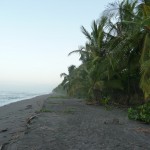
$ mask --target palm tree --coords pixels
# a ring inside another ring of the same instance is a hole
[[[112,44],[110,44],[113,51],[111,54],[114,55],[110,58],[116,58],[115,65],[116,63],[116,67],[120,61],[124,62],[123,72],[126,73],[128,80],[128,90],[129,94],[132,88],[131,87],[131,78],[136,76],[137,78],[134,83],[139,84],[143,91],[146,99],[150,97],[150,71],[149,73],[150,67],[150,59],[149,55],[150,51],[150,18],[150,2],[148,1],[144,1],[139,6],[137,2],[138,1],[132,1],[126,0],[118,4],[118,3],[111,4],[111,10],[113,11],[105,11],[105,13],[108,12],[111,14],[110,21],[108,26],[110,29],[108,33],[112,35],[112,39],[110,40]],[[111,23],[112,16],[117,16],[117,20],[115,24]],[[117,55],[119,59],[121,58],[121,60],[116,59]],[[139,69],[137,68],[141,68],[141,72]],[[114,9],[112,9],[113,6]]]
[[[140,24],[143,31],[140,33],[142,34],[144,38],[143,41],[144,41],[143,43],[141,55],[140,61],[141,67],[141,79],[140,86],[142,89],[145,95],[145,99],[149,99],[150,97],[150,1],[146,0],[143,2],[145,3],[143,3],[139,6],[140,12],[142,15],[142,17],[140,21]]]
[[[98,99],[96,95],[102,91],[102,92],[112,96],[119,92],[122,97],[126,97],[127,105],[134,94],[141,95],[138,93],[144,92],[145,98],[150,98],[150,33],[150,5],[149,1],[144,1],[139,6],[137,1],[126,0],[119,3],[115,3],[109,4],[108,9],[104,13],[102,17],[97,21],[93,21],[92,26],[92,31],[88,32],[82,25],[81,30],[83,34],[84,34],[87,40],[84,46],[80,47],[79,50],[72,51],[69,55],[73,53],[79,53],[82,64],[78,68],[72,67],[68,68],[69,74],[61,74],[64,78],[62,85],[68,89],[68,93],[72,95],[84,93],[88,93],[88,97],[91,99]]]
[[[70,65],[72,66],[68,67],[68,74],[64,73],[61,73],[60,76],[64,78],[61,84],[67,91],[67,92],[70,96],[71,94],[70,90],[71,92],[70,88],[71,89],[73,85],[72,82],[74,75],[74,74],[76,67],[74,65]]]
[[[107,20],[107,18],[103,16],[99,22],[93,21],[92,26],[92,31],[90,34],[82,25],[81,30],[83,34],[84,34],[87,39],[85,46],[78,50],[72,51],[69,55],[76,52],[80,53],[81,56],[80,59],[82,62],[83,63],[81,68],[86,72],[86,77],[89,87],[89,88],[88,92],[90,96],[88,97],[93,98],[94,96],[94,91],[100,89],[100,83],[102,83],[100,80],[100,74],[104,73],[104,66],[101,66],[102,63],[99,63],[104,59],[106,55],[106,51],[104,48],[105,43],[104,42],[105,37],[105,33],[103,29]],[[83,68],[84,65],[84,70]],[[86,84],[85,86],[87,87]]]

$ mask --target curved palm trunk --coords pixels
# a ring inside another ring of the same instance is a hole
[[[141,87],[145,95],[145,99],[147,99],[147,101],[150,97],[150,35],[148,32],[145,37],[145,40],[143,46],[141,57],[141,73],[142,71],[141,80],[140,87]]]

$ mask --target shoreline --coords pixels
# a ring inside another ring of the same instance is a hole
[[[9,143],[14,142],[14,141],[16,138],[13,137],[20,137],[26,129],[26,122],[29,117],[33,116],[36,112],[40,110],[43,105],[44,101],[51,95],[49,94],[44,94],[46,95],[41,95],[34,97],[30,99],[26,99],[8,104],[0,107],[0,148],[5,144],[9,142]]]
[[[48,94],[49,93],[44,94],[36,94],[30,97],[20,98],[22,99],[16,99],[15,101],[15,98],[12,102],[10,98],[10,103],[8,100],[8,103],[0,105],[0,108],[4,106],[8,105],[22,101],[27,100],[29,100],[40,96],[47,95],[51,95],[51,93]]]

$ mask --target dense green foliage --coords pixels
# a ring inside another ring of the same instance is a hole
[[[73,65],[68,68],[68,74],[64,73],[60,75],[64,78],[61,84],[67,91],[68,95],[72,96],[85,97],[89,100],[94,100],[99,101],[105,97],[110,97],[111,101],[116,101],[120,103],[127,104],[134,102],[133,99],[137,101],[142,102],[143,100],[148,101],[150,97],[150,5],[149,1],[144,1],[140,4],[136,1],[125,0],[121,2],[116,2],[108,5],[108,8],[104,11],[102,16],[97,21],[93,21],[91,28],[91,32],[88,32],[82,25],[81,30],[87,39],[86,43],[77,50],[72,51],[69,55],[76,53],[80,54],[79,60],[82,62],[80,66],[77,67]]]
[[[129,119],[132,119],[142,121],[146,123],[150,123],[150,101],[149,103],[145,103],[144,105],[139,106],[135,108],[129,108],[128,111],[128,115]]]

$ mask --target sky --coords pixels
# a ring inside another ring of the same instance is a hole
[[[84,36],[81,32],[80,28],[82,25],[88,30],[90,30],[90,27],[93,20],[99,18],[102,12],[106,7],[108,3],[115,1],[113,0],[107,0],[103,1],[99,0],[57,0],[0,0],[0,90],[26,90],[24,89],[48,92],[55,88],[63,79],[59,77],[62,72],[67,72],[68,67],[73,64],[77,66],[81,63],[78,61],[79,55],[75,54],[68,57],[69,52],[77,49],[86,42],[86,38]]]

